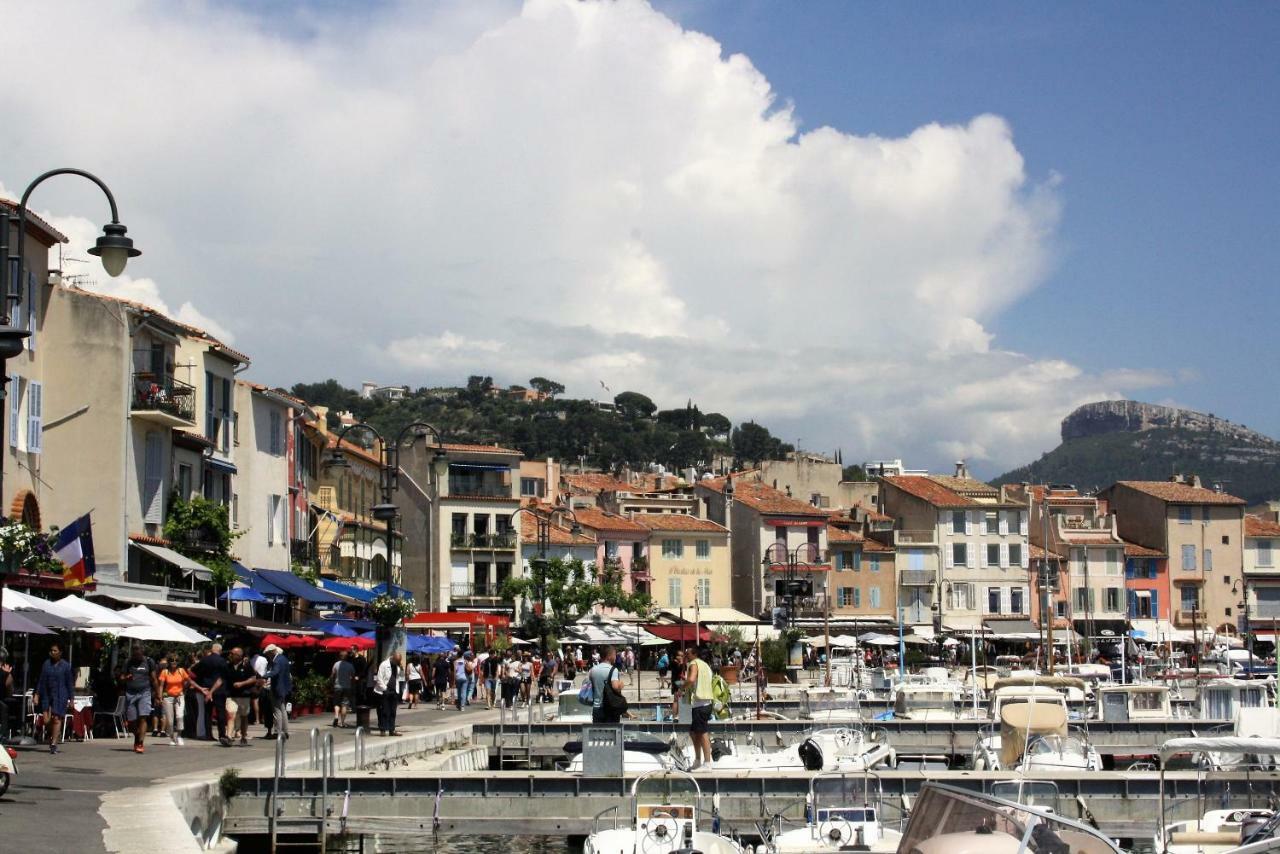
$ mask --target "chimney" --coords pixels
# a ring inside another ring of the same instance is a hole
[[[316,428],[323,434],[328,434],[327,416],[329,409],[327,406],[315,405],[311,407],[316,416]]]
[[[955,477],[959,479],[968,479],[969,475],[965,461],[962,459],[955,462]]]
[[[1186,480],[1185,476],[1181,474],[1175,473],[1170,477],[1170,481],[1174,483],[1181,484],[1185,484]]]
[[[1197,488],[1202,488],[1202,483],[1201,478],[1197,475],[1192,475],[1190,478],[1190,485]]]
[[[559,486],[558,479],[554,478],[555,466],[554,458],[548,457],[545,463],[545,477],[546,487],[545,491],[548,499],[554,503],[558,500]]]

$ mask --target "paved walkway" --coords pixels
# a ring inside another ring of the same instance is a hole
[[[242,768],[259,763],[270,764],[274,756],[275,742],[258,737],[264,729],[251,726],[249,747],[224,748],[216,742],[187,741],[184,747],[169,746],[168,739],[148,739],[144,755],[133,753],[131,735],[121,739],[101,738],[86,742],[66,742],[58,755],[50,755],[47,746],[16,747],[18,771],[6,796],[0,799],[0,833],[5,851],[108,852],[102,839],[106,824],[99,812],[103,795],[131,788],[152,786],[171,777],[207,772],[210,780],[216,779],[226,767]],[[452,723],[478,723],[496,714],[478,706],[462,714],[450,708],[439,712],[434,705],[407,710],[402,707],[398,717],[399,729],[405,736]],[[330,715],[312,715],[291,722],[290,756],[307,755],[309,730],[314,727],[333,733],[340,746],[354,739],[354,729],[329,729]],[[371,745],[382,740],[375,732],[369,740]]]

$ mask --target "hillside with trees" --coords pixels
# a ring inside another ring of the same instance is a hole
[[[766,427],[749,421],[734,425],[723,413],[703,412],[691,399],[680,407],[664,410],[643,393],[625,390],[606,402],[563,398],[564,385],[543,377],[531,378],[527,387],[545,396],[539,400],[527,400],[517,393],[526,387],[497,388],[490,376],[471,376],[464,387],[419,388],[397,402],[378,397],[368,398],[334,380],[295,384],[289,392],[311,404],[329,407],[330,427],[336,427],[338,411],[350,411],[358,419],[368,422],[385,435],[392,435],[413,421],[424,421],[439,429],[449,441],[500,445],[517,449],[531,459],[551,457],[608,470],[658,463],[673,471],[690,467],[707,468],[715,458],[730,457],[738,467],[753,465],[767,459],[783,459],[793,448],[772,435]]]

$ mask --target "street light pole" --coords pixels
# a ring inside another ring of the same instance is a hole
[[[88,251],[101,259],[105,272],[114,279],[123,272],[129,259],[141,254],[126,235],[128,229],[120,222],[115,198],[103,181],[87,171],[73,168],[59,168],[42,173],[30,183],[22,195],[16,211],[16,248],[9,245],[11,223],[14,219],[7,206],[0,205],[0,399],[7,399],[8,376],[6,362],[21,353],[30,332],[12,326],[11,305],[22,301],[24,252],[29,199],[36,188],[50,178],[61,175],[73,175],[85,178],[98,186],[106,197],[110,208],[111,222],[103,226],[103,233]],[[3,638],[3,592],[7,578],[4,569],[0,567],[0,638]],[[0,494],[3,490],[3,455],[0,453]],[[0,447],[3,443],[4,418],[0,418]],[[13,282],[9,281],[11,268],[13,272]]]
[[[1253,679],[1254,659],[1254,645],[1250,622],[1249,599],[1249,582],[1245,577],[1232,585],[1232,594],[1242,593],[1242,600],[1240,604],[1243,610],[1243,624],[1249,659],[1249,677]]]
[[[565,505],[556,504],[544,512],[531,506],[522,506],[510,515],[512,533],[520,543],[523,539],[515,524],[515,519],[522,512],[529,513],[535,520],[538,555],[533,566],[538,605],[542,612],[538,617],[540,636],[540,649],[544,656],[547,652],[546,609],[546,571],[550,541],[551,527],[558,515],[566,515],[573,521],[569,533],[574,542],[582,534],[582,529],[572,509]]]

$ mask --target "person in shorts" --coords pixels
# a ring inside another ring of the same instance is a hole
[[[333,697],[334,718],[331,727],[347,728],[346,717],[353,703],[354,695],[355,666],[345,650],[339,653],[339,657],[331,669],[331,686]]]
[[[237,740],[241,747],[248,747],[247,733],[248,717],[252,702],[253,692],[259,681],[251,662],[245,659],[242,649],[234,648],[229,652],[228,665],[230,672],[230,683],[226,688],[225,707],[229,723],[229,739],[233,742]]]
[[[120,680],[125,693],[124,716],[127,724],[134,732],[134,752],[140,754],[144,752],[144,743],[148,722],[154,707],[159,705],[158,669],[154,661],[145,656],[142,646],[134,644],[130,657],[122,669]]]
[[[694,752],[694,761],[689,770],[695,770],[712,761],[709,731],[709,724],[713,708],[712,674],[711,667],[700,655],[696,646],[685,651],[686,664],[684,674],[683,694],[691,706],[690,738]],[[679,693],[672,705],[673,719],[678,713]]]

